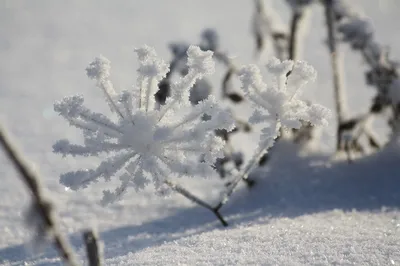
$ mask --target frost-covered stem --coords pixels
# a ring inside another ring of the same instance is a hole
[[[75,258],[71,247],[67,240],[61,234],[54,218],[53,210],[48,200],[44,198],[42,190],[39,183],[39,178],[30,168],[17,150],[15,146],[7,135],[5,131],[0,124],[0,142],[5,152],[19,173],[22,180],[30,190],[33,196],[35,204],[39,214],[45,223],[46,228],[51,229],[55,245],[61,256],[67,265],[73,266],[78,265]]]
[[[102,264],[101,254],[100,252],[98,240],[97,235],[92,231],[94,230],[88,230],[83,233],[83,236],[86,248],[87,257],[89,262],[89,266],[101,266]]]
[[[154,91],[153,87],[156,86],[156,82],[157,82],[154,77],[153,77],[148,80],[148,85],[146,93],[146,102],[145,100],[146,106],[145,111],[148,112],[150,108],[151,111],[154,107],[155,99],[154,100],[154,95],[155,91]],[[152,93],[153,91],[153,95]]]
[[[335,99],[335,104],[338,123],[337,130],[337,146],[336,144],[337,151],[340,147],[340,137],[341,132],[339,129],[344,120],[344,92],[340,61],[337,49],[337,39],[335,30],[336,26],[334,10],[333,5],[333,0],[325,0],[324,4],[325,8],[325,12],[328,34],[328,41],[329,49],[331,60],[331,66],[333,74],[334,95]]]
[[[228,202],[229,198],[241,180],[248,181],[248,177],[252,170],[255,168],[262,157],[268,150],[270,148],[271,148],[275,140],[278,136],[278,134],[274,137],[270,137],[272,138],[268,140],[263,143],[264,145],[260,146],[257,152],[253,155],[252,159],[248,162],[246,166],[240,173],[230,184],[229,189],[228,189],[220,203],[214,209],[218,210]],[[279,125],[277,128],[277,132],[279,132]]]
[[[179,86],[179,88],[174,88],[181,90],[182,86],[183,88],[187,87],[191,88],[199,77],[198,73],[197,73],[194,71],[190,70],[187,75],[182,78],[181,83]],[[161,109],[159,113],[158,120],[159,121],[161,121],[170,109],[175,107],[176,104],[178,100],[175,98],[168,102],[161,108]]]
[[[219,212],[219,208],[215,208],[211,206],[211,205],[200,199],[181,186],[177,184],[176,184],[169,180],[165,180],[164,183],[170,187],[170,188],[179,193],[193,202],[213,212],[222,224],[224,227],[228,226],[228,223],[227,223]]]
[[[123,119],[124,119],[124,116],[116,104],[109,92],[110,92],[110,90],[114,91],[114,90],[111,84],[111,81],[107,80],[108,81],[99,81],[97,85],[104,93],[109,104],[112,109]]]
[[[122,131],[118,128],[109,124],[104,123],[104,122],[97,119],[96,118],[85,113],[80,113],[81,117],[88,121],[90,121],[99,126],[99,127],[103,127],[110,130],[110,131],[114,132],[118,134],[122,134]],[[104,134],[106,134],[110,136],[113,136],[108,132]]]

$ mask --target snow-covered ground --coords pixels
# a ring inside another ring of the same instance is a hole
[[[221,44],[240,64],[253,62],[253,42],[250,32],[250,18],[253,11],[251,1],[213,0],[191,1],[180,0],[162,1],[108,1],[104,0],[38,1],[2,0],[0,9],[0,122],[6,126],[26,156],[43,176],[43,180],[58,208],[63,232],[69,236],[81,259],[85,257],[80,232],[90,226],[97,228],[104,243],[106,265],[400,265],[400,167],[400,148],[394,145],[383,152],[351,164],[330,162],[330,156],[325,154],[332,148],[334,123],[323,132],[323,152],[297,156],[298,149],[291,144],[281,143],[276,149],[269,167],[257,173],[257,184],[250,192],[243,187],[221,211],[232,226],[223,228],[209,211],[196,206],[180,195],[173,195],[165,200],[156,196],[150,191],[128,193],[121,202],[105,207],[98,205],[102,190],[110,183],[100,183],[78,192],[66,191],[58,182],[58,174],[85,166],[97,165],[98,161],[94,159],[76,160],[72,158],[64,159],[52,153],[52,145],[57,139],[65,138],[80,141],[79,133],[53,112],[53,102],[71,94],[82,93],[90,105],[99,111],[107,109],[102,94],[85,75],[85,67],[96,55],[103,54],[112,62],[112,78],[117,88],[128,88],[135,82],[137,63],[132,49],[145,43],[154,47],[166,61],[170,58],[167,44],[172,41],[184,41],[198,43],[200,31],[206,27],[215,27],[221,36]],[[24,214],[29,202],[29,195],[5,157],[0,152],[0,265],[61,265],[52,248],[31,252],[28,244],[31,234],[24,224]],[[321,8],[315,8],[306,42],[304,58],[318,70],[318,79],[315,84],[308,86],[307,98],[333,108],[330,71],[327,50],[323,43],[326,37]],[[397,1],[353,0],[355,5],[359,5],[374,23],[379,41],[389,45],[394,58],[400,58],[398,15],[400,7]],[[364,86],[362,58],[344,48],[346,64],[346,82],[350,115],[367,110],[373,88]],[[197,180],[185,179],[181,182],[203,198],[211,201],[217,197],[218,178],[214,180]],[[252,138],[240,143],[248,155],[257,140]],[[275,0],[284,17],[288,18],[289,12]],[[219,85],[221,70],[212,79]]]

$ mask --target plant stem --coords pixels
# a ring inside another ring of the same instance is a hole
[[[66,239],[62,235],[59,230],[55,220],[51,203],[44,197],[43,192],[40,186],[39,181],[40,178],[30,168],[19,153],[14,145],[6,134],[5,130],[0,126],[0,143],[3,147],[5,152],[19,173],[22,180],[32,193],[34,202],[34,206],[43,220],[45,224],[46,229],[51,230],[54,241],[54,244],[66,264],[72,266],[78,265],[75,258],[70,245]]]
[[[272,146],[277,136],[274,136],[276,137],[271,140],[273,141],[266,141],[263,146],[259,148],[259,149],[254,155],[250,161],[248,162],[246,166],[239,174],[230,184],[229,188],[226,193],[224,197],[220,202],[220,203],[213,209],[218,210],[224,206],[228,201],[230,197],[241,180],[246,181],[248,180],[248,177],[250,173],[255,167],[268,149]],[[250,182],[245,182],[249,185],[247,186],[250,187],[254,184],[254,181],[250,180]]]
[[[164,181],[164,183],[170,187],[170,188],[179,193],[193,202],[213,212],[224,227],[228,226],[228,224],[222,216],[219,211],[219,207],[218,209],[213,207],[209,204],[199,198],[191,193],[186,189],[179,185],[169,180]]]
[[[335,27],[336,29],[336,24],[334,11],[333,4],[333,0],[325,0],[324,2],[326,19],[328,34],[328,41],[329,49],[331,60],[331,65],[333,76],[334,93],[335,103],[336,110],[338,123],[337,130],[337,140],[336,147],[338,151],[341,146],[341,133],[340,126],[344,120],[344,92],[340,62],[338,53],[337,49],[336,34]]]
[[[84,232],[83,236],[86,248],[86,251],[89,263],[89,266],[100,266],[102,265],[97,236],[93,231],[94,230],[88,230]]]

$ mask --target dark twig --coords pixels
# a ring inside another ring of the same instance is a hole
[[[334,94],[336,107],[336,111],[338,123],[337,130],[337,140],[336,147],[338,151],[341,146],[341,137],[342,133],[341,129],[340,129],[344,120],[344,106],[343,108],[344,100],[343,85],[340,67],[339,58],[337,47],[337,39],[335,30],[336,26],[335,15],[333,5],[333,0],[325,0],[324,4],[325,8],[325,12],[328,34],[328,41],[329,49],[331,60],[331,64],[333,75]]]
[[[379,44],[375,39],[375,35],[371,24],[368,19],[361,16],[350,7],[347,3],[351,1],[338,0],[333,1],[333,7],[335,15],[335,20],[338,26],[335,29],[341,36],[342,41],[350,45],[353,50],[360,52],[365,61],[371,69],[366,72],[366,81],[368,85],[375,86],[377,90],[377,94],[374,98],[368,114],[369,115],[381,113],[389,108],[393,111],[391,117],[388,122],[389,126],[392,128],[392,132],[396,132],[391,119],[397,117],[400,111],[393,106],[391,97],[388,92],[392,82],[399,77],[398,70],[398,63],[389,58],[388,49]],[[369,146],[374,149],[380,149],[381,145],[367,128],[362,128],[363,134],[367,137]],[[360,127],[358,124],[353,127]],[[324,4],[326,0],[321,0]],[[361,119],[358,123],[362,123]]]
[[[240,182],[241,181],[249,181],[247,182],[246,182],[248,187],[251,188],[255,183],[255,181],[248,179],[249,175],[254,168],[258,165],[260,161],[263,157],[268,151],[270,143],[269,143],[264,147],[259,148],[257,152],[255,153],[253,157],[246,165],[238,174],[228,185],[227,191],[224,196],[222,200],[217,205],[214,209],[218,211],[219,210],[226,204]]]
[[[264,35],[267,34],[271,37],[273,44],[276,57],[282,60],[287,59],[288,42],[288,38],[287,33],[277,29],[277,23],[271,15],[267,11],[263,0],[255,0],[254,28],[254,33],[256,45],[256,51],[259,56],[265,48],[266,39]],[[267,33],[265,32],[264,28],[268,28]],[[263,23],[267,25],[259,25]]]
[[[213,212],[224,227],[228,226],[228,224],[222,216],[219,211],[219,208],[212,207],[211,205],[204,201],[200,199],[181,186],[172,182],[173,181],[167,180],[163,182],[170,187],[170,188],[179,193],[193,202]]]
[[[101,266],[102,264],[100,249],[97,235],[92,231],[94,230],[88,230],[83,233],[83,236],[86,248],[87,257],[89,261],[89,266]]]
[[[47,230],[51,230],[55,246],[65,263],[72,266],[78,265],[75,258],[70,245],[60,232],[55,219],[52,206],[47,199],[44,198],[43,192],[39,184],[39,176],[33,172],[19,153],[15,146],[7,135],[5,131],[0,124],[0,142],[6,154],[19,173],[22,180],[31,191],[36,209],[38,213],[44,222]]]
[[[296,60],[298,56],[299,27],[303,16],[303,11],[301,10],[294,10],[293,13],[291,21],[290,31],[289,42],[289,59],[292,60]]]

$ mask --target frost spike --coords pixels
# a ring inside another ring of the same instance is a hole
[[[115,112],[123,119],[123,115],[116,104],[114,98],[116,97],[116,93],[114,89],[113,85],[109,78],[110,74],[110,61],[106,58],[101,55],[98,57],[96,57],[94,61],[86,68],[87,76],[91,79],[96,80],[96,86],[102,90],[106,98],[111,110]]]

